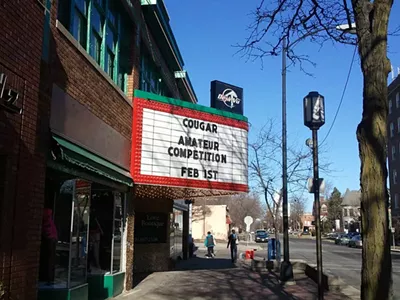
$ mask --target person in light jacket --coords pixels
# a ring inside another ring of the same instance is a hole
[[[207,248],[207,257],[215,257],[214,250],[214,248],[216,244],[215,240],[213,236],[210,231],[208,232],[207,233],[207,237],[205,239],[204,244]]]

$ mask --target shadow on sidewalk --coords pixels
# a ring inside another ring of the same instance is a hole
[[[176,271],[154,273],[139,284],[133,297],[126,300],[134,299],[149,300],[202,299],[239,300],[259,300],[263,299],[282,300],[315,299],[314,298],[298,297],[279,284],[275,274],[261,274],[251,271],[250,267],[241,262],[232,265],[230,258],[219,258],[209,259],[201,257],[196,257],[186,261],[179,261],[176,266]],[[298,290],[303,288],[296,287]]]
[[[199,270],[209,270],[228,269],[237,268],[237,266],[231,262],[231,260],[227,258],[220,258],[216,257],[214,258],[198,257],[194,257],[187,260],[177,261],[175,268],[176,271]]]

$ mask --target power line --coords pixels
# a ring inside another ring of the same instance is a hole
[[[319,146],[322,146],[328,137],[334,125],[341,107],[344,97],[348,84],[352,69],[355,58],[357,47],[355,47],[354,50],[350,66],[346,80],[342,94],[339,104],[337,109],[332,123],[328,131],[328,132]]]

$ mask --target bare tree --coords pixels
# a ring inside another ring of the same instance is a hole
[[[323,195],[324,196],[324,200],[328,200],[331,196],[331,194],[333,190],[334,186],[332,182],[328,180],[324,180],[325,184],[325,187]]]
[[[301,218],[303,217],[305,210],[305,199],[301,196],[296,196],[291,199],[290,206],[290,222],[293,229],[298,230],[302,228],[302,222]]]
[[[249,148],[251,159],[249,166],[250,177],[257,183],[257,189],[264,194],[267,208],[273,227],[275,231],[276,239],[278,239],[279,228],[278,224],[280,219],[282,199],[281,193],[282,175],[282,168],[281,155],[282,151],[281,134],[275,131],[276,126],[273,120],[269,120],[265,126],[261,129],[255,142],[249,144]],[[288,193],[293,196],[305,190],[306,179],[310,176],[312,156],[310,150],[304,146],[293,145],[288,147],[288,161],[287,165],[288,169]],[[321,162],[320,166],[322,171],[329,172],[329,164]]]
[[[362,254],[361,299],[387,299],[392,297],[392,267],[390,251],[390,239],[388,213],[389,196],[386,185],[388,173],[386,163],[387,125],[388,103],[387,78],[391,68],[387,53],[388,22],[394,0],[308,0],[274,0],[268,1],[262,0],[254,13],[254,21],[250,28],[250,35],[241,48],[247,56],[254,59],[279,54],[282,48],[282,42],[286,39],[289,59],[294,63],[300,63],[300,68],[305,61],[310,61],[308,56],[295,52],[297,44],[305,39],[322,45],[328,40],[357,46],[363,77],[363,109],[362,118],[357,129],[361,167],[360,181],[362,194],[361,198],[362,226],[364,241]],[[347,24],[349,28],[357,31],[355,36],[337,30],[337,26]]]

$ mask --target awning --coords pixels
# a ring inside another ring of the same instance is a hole
[[[53,161],[61,160],[68,164],[70,164],[90,172],[91,173],[128,186],[133,186],[133,182],[130,173],[122,168],[81,147],[66,140],[58,136],[54,135],[52,137],[57,144],[59,150],[57,155],[53,156]]]

